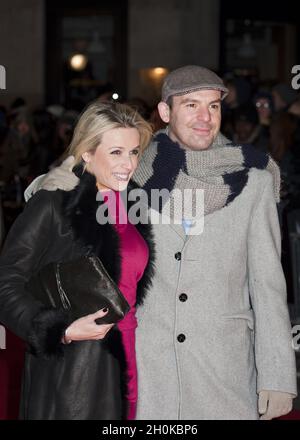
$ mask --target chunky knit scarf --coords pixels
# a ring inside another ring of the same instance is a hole
[[[147,192],[149,201],[153,189],[167,189],[169,196],[163,200],[158,209],[161,213],[170,212],[171,217],[176,217],[176,213],[179,206],[176,207],[177,199],[173,197],[175,189],[183,190],[188,189],[193,193],[198,189],[204,190],[204,214],[207,215],[228,205],[239,196],[247,184],[249,171],[253,168],[268,170],[273,176],[274,190],[276,201],[279,202],[280,180],[280,174],[278,166],[268,154],[259,151],[250,146],[242,146],[234,145],[220,133],[208,150],[195,151],[183,149],[169,138],[166,130],[162,130],[155,135],[153,141],[143,154],[139,165],[133,177],[137,184]],[[185,218],[193,217],[193,212],[185,211]],[[193,205],[196,198],[193,198]]]

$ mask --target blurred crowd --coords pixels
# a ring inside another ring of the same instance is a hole
[[[300,189],[300,96],[289,84],[279,83],[271,87],[263,86],[254,87],[251,82],[241,77],[228,77],[225,81],[230,93],[225,99],[223,107],[222,126],[222,132],[236,143],[251,145],[258,150],[269,152],[279,165],[281,169],[282,181],[282,200],[284,206],[284,201],[293,199],[293,203],[297,202]]]

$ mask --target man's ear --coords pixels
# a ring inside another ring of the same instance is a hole
[[[158,111],[160,116],[163,121],[164,122],[168,124],[170,119],[170,108],[167,103],[163,102],[159,102],[158,107]]]

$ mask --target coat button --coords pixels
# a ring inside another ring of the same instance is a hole
[[[185,341],[186,337],[184,334],[179,334],[177,337],[178,342],[182,343],[183,342]]]
[[[181,252],[177,252],[175,255],[175,259],[179,261],[181,260]]]
[[[182,302],[185,302],[188,298],[187,294],[183,293],[182,292],[179,296],[179,300]]]

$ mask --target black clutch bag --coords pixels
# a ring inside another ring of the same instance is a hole
[[[99,258],[92,256],[86,256],[72,261],[61,263],[51,263],[42,268],[37,274],[30,278],[26,285],[26,290],[35,298],[47,306],[69,310],[74,319],[82,317],[95,312],[106,307],[110,310],[103,318],[97,319],[96,323],[115,323],[124,318],[130,307],[123,295],[109,275]]]

